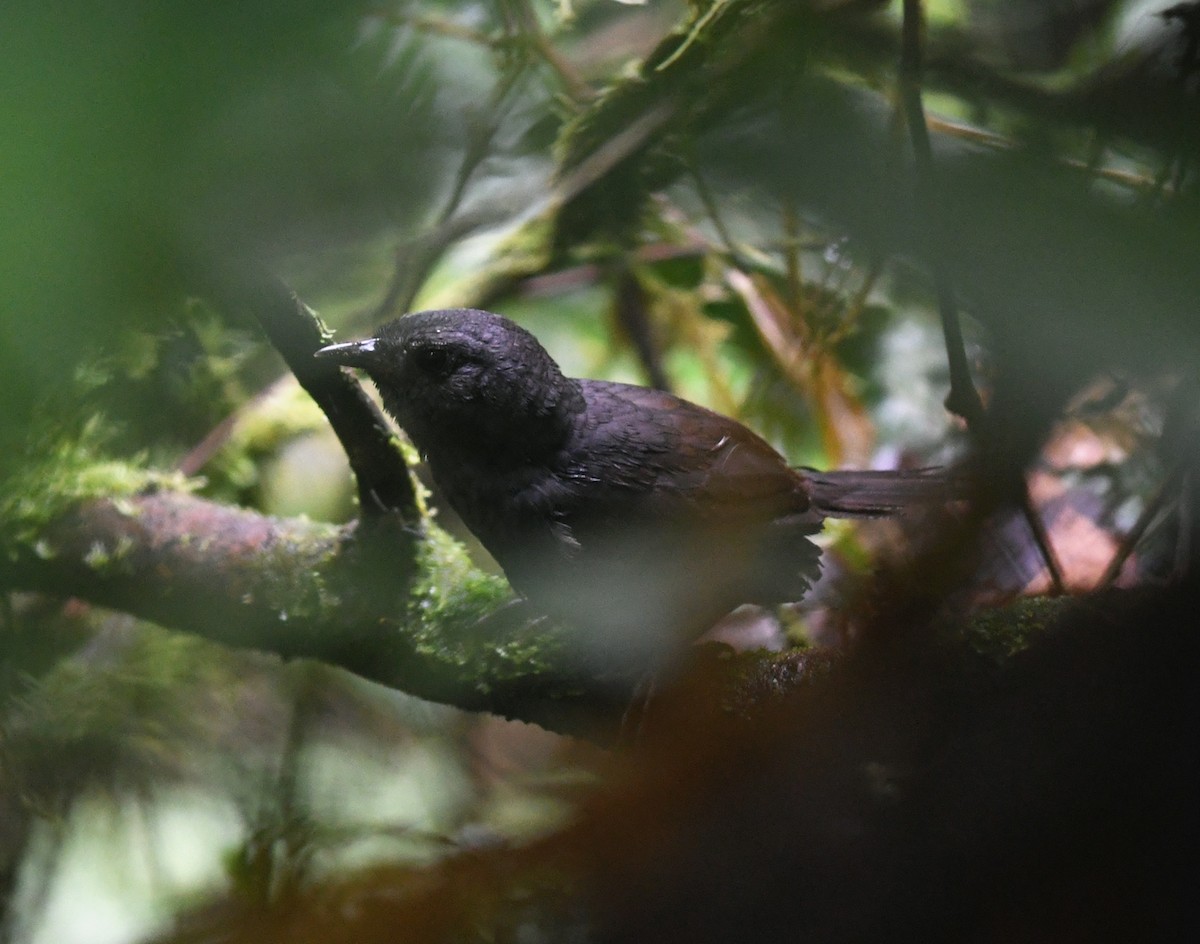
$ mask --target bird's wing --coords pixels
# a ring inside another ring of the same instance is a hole
[[[800,598],[818,570],[817,549],[807,538],[820,527],[820,515],[811,509],[806,480],[766,443],[737,422],[662,392],[624,385],[584,381],[586,408],[551,474],[534,477],[516,499],[524,527],[497,531],[490,546],[516,587],[554,612],[587,612],[618,635],[635,627],[673,626],[685,635],[702,629],[740,602],[769,603]]]
[[[594,504],[610,494],[613,502],[629,508],[631,500],[641,513],[667,519],[677,516],[768,520],[809,510],[809,499],[805,482],[767,442],[733,420],[664,392],[624,384],[584,381],[587,415],[579,426],[580,446],[569,453],[567,478],[575,478]]]

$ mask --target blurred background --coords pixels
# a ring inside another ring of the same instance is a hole
[[[1052,538],[1067,589],[1159,579],[1179,563],[1182,528],[1161,514],[1116,575],[1105,572],[1187,455],[1194,415],[1200,234],[1196,180],[1200,14],[1193,5],[1128,0],[928,0],[920,78],[932,147],[933,176],[915,159],[905,121],[901,2],[702,0],[333,0],[75,5],[7,0],[0,22],[0,480],[13,482],[57,453],[127,461],[197,477],[200,495],[276,515],[345,523],[355,515],[353,483],[337,440],[252,319],[211,301],[211,273],[235,268],[281,276],[344,340],[409,310],[463,305],[494,309],[531,328],[569,374],[660,386],[745,421],[798,465],[894,468],[948,463],[968,451],[967,425],[944,407],[950,380],[940,318],[947,284],[962,310],[968,365]],[[139,941],[170,933],[178,916],[215,899],[265,900],[386,863],[418,882],[447,857],[552,836],[605,781],[611,761],[600,749],[528,726],[433,706],[320,666],[227,650],[76,601],[67,585],[58,596],[4,590],[0,611],[5,772],[0,784],[0,878],[7,940],[59,944]],[[773,621],[752,640],[778,647],[842,641],[837,583],[895,547],[896,532],[830,527],[824,581],[784,628]],[[981,601],[1046,591],[1052,580],[1022,518],[996,522],[971,593]],[[470,543],[443,509],[438,520]]]

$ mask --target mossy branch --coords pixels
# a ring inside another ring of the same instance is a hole
[[[474,569],[461,547],[430,521],[413,530],[388,519],[338,527],[299,519],[277,519],[175,491],[155,489],[106,497],[72,495],[54,508],[44,495],[40,519],[29,502],[3,501],[0,586],[76,597],[230,645],[325,661],[380,683],[435,701],[538,723],[557,731],[605,737],[620,717],[620,693],[570,669],[562,634],[540,622],[487,618],[513,599],[505,581]],[[124,480],[131,485],[140,480],[131,470]]]

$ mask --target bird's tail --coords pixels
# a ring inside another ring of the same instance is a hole
[[[963,489],[955,487],[955,478],[944,468],[927,468],[908,470],[837,470],[822,472],[806,468],[802,471],[809,483],[812,507],[824,516],[849,518],[890,516],[916,506],[942,503],[963,495]]]

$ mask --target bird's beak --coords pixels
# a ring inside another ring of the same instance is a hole
[[[365,367],[374,362],[377,344],[377,338],[369,338],[361,340],[342,342],[329,345],[317,350],[313,356],[330,360],[341,365]]]

